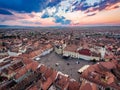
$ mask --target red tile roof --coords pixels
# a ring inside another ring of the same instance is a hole
[[[78,47],[77,45],[69,45],[65,47],[64,51],[67,51],[76,52]],[[71,47],[72,47],[72,48],[71,49]]]
[[[47,67],[43,65],[42,65],[36,70],[41,73],[45,73],[45,72],[47,69]]]
[[[91,85],[89,84],[91,83],[86,83],[82,86],[81,86],[80,90],[93,90]]]
[[[118,85],[116,83],[116,78],[114,74],[113,76],[113,72],[112,74],[111,69],[116,70],[116,68],[117,62],[113,60],[109,62],[101,62],[98,64],[92,65],[88,68],[86,69],[88,70],[86,70],[82,73],[81,77],[86,79],[87,80],[91,82],[93,82],[104,87],[110,86],[108,87],[118,88]]]
[[[68,90],[79,90],[80,86],[80,85],[81,84],[76,81],[70,80],[69,83]]]
[[[84,55],[91,56],[91,51],[88,49],[82,49],[78,51],[80,55],[81,54]]]
[[[26,66],[22,68],[17,72],[16,76],[15,74],[15,79],[18,79],[19,78],[27,72]]]
[[[54,81],[55,81],[57,73],[56,71],[50,68],[45,67],[47,66],[41,65],[37,70],[37,71],[40,70],[38,71],[42,73],[42,83],[41,81],[42,85],[42,89],[44,90],[47,90]]]
[[[38,65],[38,63],[37,62],[33,62],[29,64],[28,64],[22,68],[18,71],[17,70],[17,74],[15,76],[16,80],[17,79],[26,73],[27,71],[32,69],[34,71],[37,69]]]
[[[59,87],[59,88],[63,90],[68,88],[69,82],[69,78],[60,74],[58,74],[58,76],[55,82],[55,85]]]
[[[100,62],[99,65],[100,65],[104,68],[108,70],[110,70],[116,68],[116,65],[112,62]]]

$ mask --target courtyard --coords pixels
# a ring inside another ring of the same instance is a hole
[[[83,60],[73,59],[63,59],[63,57],[59,55],[58,55],[54,52],[51,53],[43,57],[42,56],[38,62],[42,64],[44,64],[48,67],[50,67],[56,70],[68,75],[72,78],[78,81],[79,81],[79,73],[77,71],[82,67],[85,65],[89,65],[94,64],[92,62]]]

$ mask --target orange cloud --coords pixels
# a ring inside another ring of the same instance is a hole
[[[106,10],[110,10],[115,9],[120,7],[120,2],[117,3],[112,5],[105,8]]]

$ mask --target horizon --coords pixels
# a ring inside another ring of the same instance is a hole
[[[12,29],[20,30],[24,29],[27,30],[31,29],[29,30],[39,29],[37,30],[42,29],[46,29],[55,30],[55,28],[57,32],[57,30],[61,30],[64,29],[62,30],[66,29],[77,29],[81,30],[85,29],[85,30],[89,29],[89,31],[92,31],[92,29],[96,29],[96,31],[99,29],[108,30],[108,31],[112,29],[115,29],[113,30],[118,29],[120,28],[120,26],[109,26],[111,25],[107,26],[12,26],[2,25],[4,26],[0,25],[0,30],[4,29],[2,30],[6,29],[4,30],[14,30]],[[70,30],[68,30],[68,31],[69,31]]]
[[[41,27],[41,28],[54,27],[62,27],[60,28],[64,27],[62,28],[66,27],[70,28],[68,27],[120,27],[120,25],[81,25],[73,26],[63,25],[59,25],[55,26],[57,25],[52,26],[28,26],[14,25],[0,25],[0,28],[5,28],[3,27],[7,28],[12,27],[10,28],[14,27],[12,28],[16,27],[20,28],[18,27],[23,28],[21,27],[30,28],[28,27],[35,28],[40,28]]]
[[[5,1],[0,1],[0,25],[14,26],[33,27],[52,27],[56,26],[69,27],[74,27],[95,26],[120,26],[120,1],[118,0],[77,0],[27,0],[13,0],[11,1],[7,0],[3,0]]]

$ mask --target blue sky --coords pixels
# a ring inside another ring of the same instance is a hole
[[[10,25],[29,26],[40,26],[65,25],[102,25],[106,24],[110,25],[114,24],[116,25],[120,25],[120,18],[119,20],[120,12],[120,0],[0,0],[0,25]],[[109,15],[108,17],[106,16]],[[25,23],[26,22],[28,23]]]

